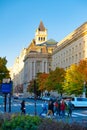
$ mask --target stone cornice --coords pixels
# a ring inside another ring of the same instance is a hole
[[[29,58],[51,58],[51,55],[53,54],[45,53],[29,53],[29,54],[25,56],[24,61],[25,61]]]

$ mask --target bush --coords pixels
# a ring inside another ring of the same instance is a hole
[[[13,115],[6,113],[4,114],[0,114],[0,130],[87,130],[87,127],[84,126],[75,122],[71,123],[61,121],[63,120],[59,121],[54,121],[51,119],[42,119],[38,116],[37,116],[21,115],[17,113],[15,114],[11,114]]]
[[[82,126],[75,122],[73,124],[65,123],[62,121],[60,121],[58,122],[46,119],[44,119],[40,125],[39,124],[38,130],[87,130],[87,128]]]
[[[37,130],[38,126],[41,122],[41,119],[37,116],[31,116],[25,115],[27,116],[23,115],[18,115],[16,116],[12,116],[11,120],[5,120],[2,126],[2,130]]]

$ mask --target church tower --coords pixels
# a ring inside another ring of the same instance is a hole
[[[35,36],[36,45],[39,44],[43,43],[43,42],[47,41],[47,30],[44,26],[42,20],[39,25],[39,26],[36,31]]]

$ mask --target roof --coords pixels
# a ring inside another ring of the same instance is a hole
[[[42,21],[41,20],[39,27],[38,26],[39,31],[45,31],[45,28]]]
[[[52,39],[51,39],[47,40],[47,41],[40,44],[38,45],[40,46],[47,45],[48,46],[52,46],[57,44],[58,42]]]

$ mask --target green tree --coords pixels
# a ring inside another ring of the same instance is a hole
[[[51,91],[51,90],[55,90],[56,91],[62,95],[63,91],[63,85],[65,73],[65,70],[62,68],[58,68],[58,66],[55,70],[50,72],[46,82],[46,90]]]
[[[10,77],[9,72],[6,66],[7,62],[6,57],[2,58],[0,56],[0,84],[2,82],[3,78],[9,78]]]

